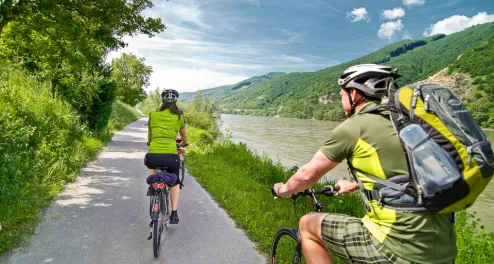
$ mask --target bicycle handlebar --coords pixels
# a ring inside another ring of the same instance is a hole
[[[321,189],[308,189],[298,193],[292,194],[291,199],[295,200],[300,196],[305,196],[315,194],[323,194],[327,196],[336,196],[341,187],[332,185],[328,185],[326,186],[325,186]],[[271,185],[271,191],[273,195],[276,198],[281,198],[276,193],[274,189],[274,185]]]
[[[316,207],[316,211],[320,212],[321,211],[323,207],[323,203],[319,201],[317,197],[316,198],[316,194],[322,194],[326,196],[333,196],[337,195],[340,188],[339,186],[328,185],[326,186],[325,186],[321,189],[308,189],[302,192],[292,194],[291,199],[295,200],[300,196],[311,196],[312,199]],[[271,185],[271,191],[275,199],[280,198],[276,193],[274,189],[274,185]]]
[[[306,196],[314,194],[322,194],[326,196],[333,196],[337,195],[337,194],[340,189],[340,187],[338,186],[328,185],[326,186],[325,186],[321,189],[315,190],[317,189],[308,189],[302,192],[297,193],[293,194],[292,195],[291,199],[295,200],[300,196]]]
[[[186,143],[180,145],[180,143],[177,143],[177,146],[184,147],[186,147],[190,144]],[[145,143],[147,144],[148,147],[150,144],[150,142]]]

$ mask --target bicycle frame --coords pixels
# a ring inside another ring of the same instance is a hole
[[[297,228],[282,228],[277,231],[274,237],[272,245],[272,249],[271,256],[272,256],[271,263],[276,264],[276,255],[277,251],[278,243],[283,236],[288,236],[295,240],[297,245],[294,250],[292,259],[292,263],[295,264],[299,263],[302,256],[302,247],[300,233]],[[327,196],[333,196],[337,194],[339,187],[337,186],[327,186],[319,190],[309,189],[299,193],[292,195],[292,199],[294,200],[301,196],[310,196],[315,206],[317,212],[321,212],[323,207],[323,203],[318,200],[316,194],[323,194]],[[275,194],[274,190],[272,185],[271,189],[273,194]]]
[[[184,157],[186,153],[186,152],[185,148],[179,147],[177,142],[177,149],[180,159],[180,166],[179,173],[178,177],[179,177],[181,183],[180,186],[181,190],[184,186],[184,184],[183,184],[185,176],[185,171],[184,167],[185,161]],[[180,175],[181,173],[181,177],[180,179]]]
[[[159,216],[161,212],[166,214],[166,209],[165,197],[168,195],[169,191],[167,186],[165,185],[166,186],[162,189],[155,190],[156,194],[153,196],[151,196],[151,210],[150,214],[152,220],[159,220]]]

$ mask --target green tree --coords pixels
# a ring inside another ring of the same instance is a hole
[[[115,85],[112,80],[110,72],[105,62],[106,55],[111,51],[126,46],[121,37],[141,33],[151,36],[166,29],[160,19],[144,18],[141,14],[143,10],[153,5],[151,0],[39,0],[0,0],[1,29],[0,44],[0,60],[22,67],[30,73],[50,82],[53,99],[59,97],[72,105],[82,117],[82,122],[87,123],[92,128],[100,128],[106,124],[112,103],[115,99]]]
[[[198,111],[202,111],[203,100],[203,96],[201,91],[199,89],[194,95],[193,99],[192,100],[192,106]]]
[[[24,1],[20,0],[0,0],[0,35],[5,25],[6,25],[17,15],[19,14],[21,10],[20,8],[21,6]],[[21,5],[19,5],[19,2],[21,2]]]
[[[144,88],[149,85],[149,78],[152,72],[152,67],[144,65],[144,58],[138,58],[134,55],[124,53],[118,58],[112,60],[112,78],[117,87],[117,98],[123,102],[133,106],[146,98],[146,94]]]
[[[122,40],[122,36],[142,33],[151,36],[164,30],[165,28],[160,19],[144,18],[140,13],[146,8],[153,7],[152,0],[137,0],[133,1],[119,0],[75,0],[71,1],[59,0],[3,0],[2,5],[6,18],[10,17],[9,26],[2,28],[0,56],[22,65],[32,72],[50,80],[52,87],[52,94],[55,98],[57,84],[61,83],[64,79],[70,81],[77,80],[83,67],[91,71],[101,65],[105,56],[108,52],[126,46]]]
[[[143,101],[139,103],[138,107],[143,113],[148,114],[151,112],[158,111],[162,103],[161,92],[161,91],[157,86],[157,88],[149,92],[148,96]]]
[[[153,4],[152,0],[136,0],[132,1],[122,0],[74,0],[70,1],[62,0],[0,0],[0,34],[8,23],[15,21],[47,22],[59,16],[61,12],[69,13],[85,24],[88,30],[92,27],[97,29],[86,37],[101,40],[105,45],[114,47],[119,46],[123,47],[125,44],[121,39],[125,34],[143,33],[151,36],[155,33],[162,31],[165,27],[159,18],[144,18],[140,13],[147,8],[151,8]]]

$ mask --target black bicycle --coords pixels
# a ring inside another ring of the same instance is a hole
[[[168,186],[164,183],[151,183],[153,192],[150,197],[150,211],[151,221],[149,227],[151,228],[150,233],[148,240],[153,239],[153,249],[154,257],[158,258],[160,254],[161,241],[161,237],[164,231],[168,230],[170,222],[170,195]],[[167,167],[158,167],[157,169],[161,171],[166,171]]]
[[[272,264],[277,264],[277,252],[279,248],[280,241],[282,241],[282,238],[287,237],[289,241],[296,245],[292,258],[290,263],[297,264],[299,263],[302,257],[302,248],[299,229],[295,228],[282,228],[277,231],[274,238],[272,245],[272,249],[271,260]],[[293,194],[291,198],[294,200],[301,196],[309,196],[311,197],[316,209],[316,212],[321,212],[324,205],[319,200],[316,195],[321,194],[328,196],[332,196],[336,195],[339,190],[339,186],[326,186],[321,189],[317,190],[313,189],[308,189],[304,191],[299,193]],[[272,185],[271,189],[273,194],[275,194],[274,190]]]
[[[184,157],[186,153],[186,151],[184,147],[188,146],[188,144],[182,145],[179,144],[183,141],[182,138],[176,138],[176,142],[178,154],[180,158],[180,167],[179,174],[181,175],[176,175],[179,177],[180,181],[180,186],[181,190],[184,186],[185,170],[185,161]]]

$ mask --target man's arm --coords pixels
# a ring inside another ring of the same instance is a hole
[[[311,161],[303,166],[288,180],[286,184],[280,183],[275,185],[274,189],[278,194],[279,196],[289,198],[292,194],[303,191],[317,183],[324,174],[331,170],[340,163],[333,161],[320,151],[318,151],[314,156]],[[342,194],[354,191],[359,188],[358,183],[352,182],[342,179],[335,184],[340,187],[339,194]]]
[[[279,184],[282,186],[275,186],[275,190],[280,196],[285,197],[290,197],[294,193],[303,191],[315,184],[326,173],[338,165],[339,163],[331,160],[324,154],[319,150],[313,157],[311,161],[303,166],[288,180],[286,184]]]

